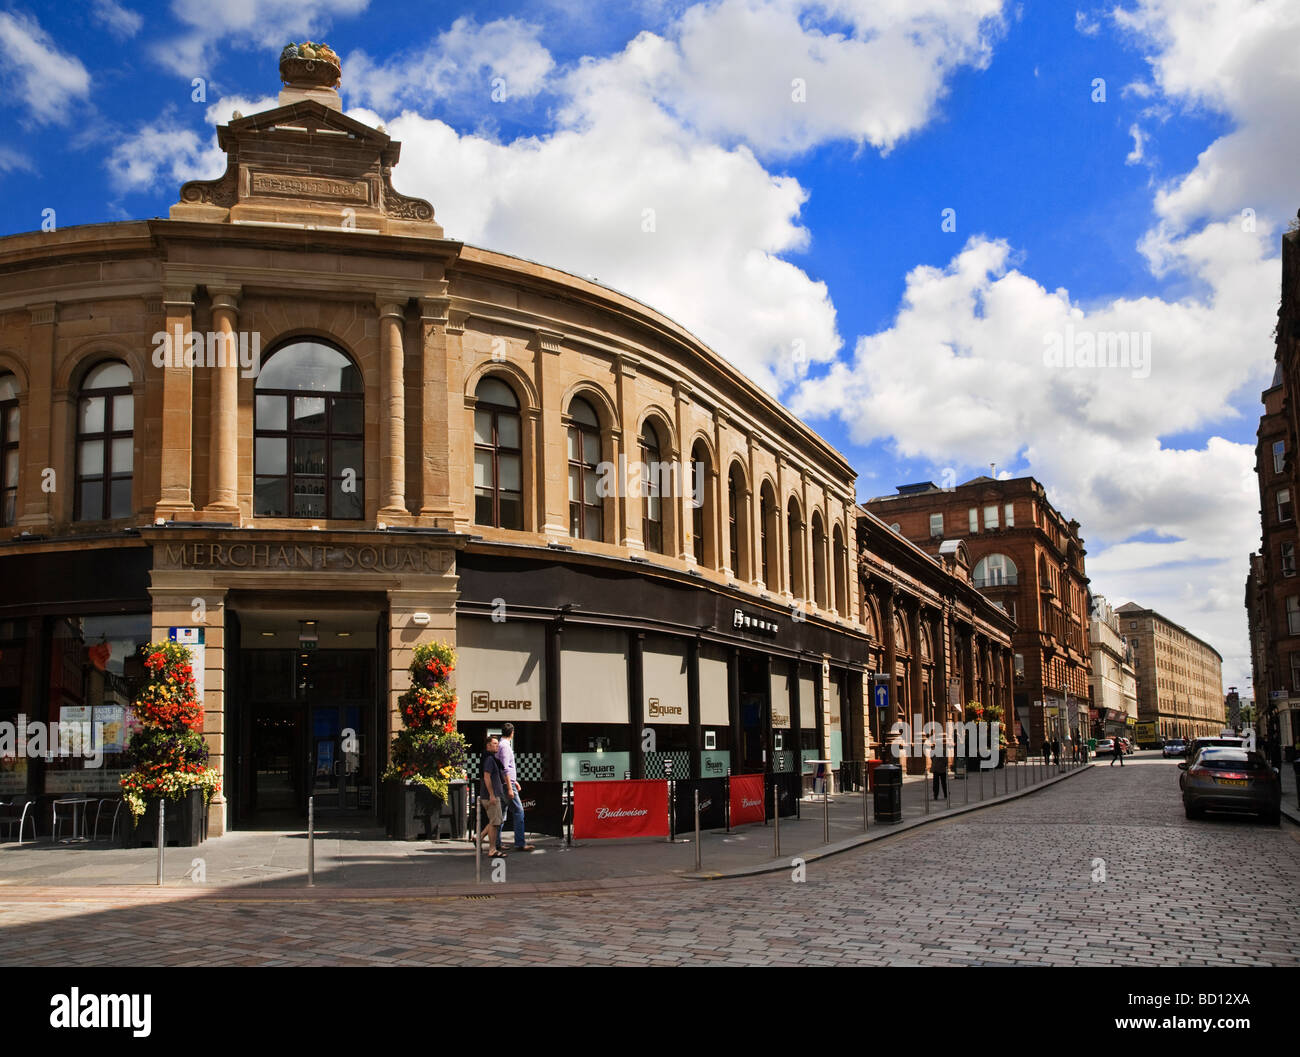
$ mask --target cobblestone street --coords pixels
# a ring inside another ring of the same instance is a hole
[[[806,881],[794,881],[795,870],[740,880],[642,882],[634,887],[542,896],[490,891],[474,897],[316,899],[250,891],[246,899],[175,898],[165,902],[21,901],[0,890],[0,963],[12,965],[184,964],[295,965],[500,964],[918,964],[1296,965],[1297,908],[1292,894],[1300,887],[1300,830],[1288,822],[1274,828],[1249,819],[1184,820],[1174,762],[1147,755],[1119,767],[1100,766],[1028,797],[927,826],[806,866]]]

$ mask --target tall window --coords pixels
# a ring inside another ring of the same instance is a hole
[[[102,520],[129,516],[132,512],[133,454],[133,401],[130,369],[119,361],[109,361],[94,367],[86,376],[78,398],[76,486],[74,519],[80,521]]]
[[[979,532],[978,519],[978,508],[969,508],[969,533],[975,534]]]
[[[599,421],[594,410],[586,400],[575,397],[569,408],[570,424],[568,432],[570,522],[570,535],[575,538],[600,541],[604,539],[602,500],[598,493],[598,467],[601,455],[601,439]]]
[[[1281,570],[1282,574],[1288,577],[1295,576],[1296,572],[1295,553],[1295,547],[1294,543],[1282,543],[1280,546]]]
[[[985,530],[999,528],[999,519],[998,506],[995,504],[984,507],[984,518]]]
[[[654,426],[648,420],[644,426],[641,437],[641,448],[642,476],[640,488],[643,501],[643,539],[646,549],[663,554],[663,517],[660,468],[662,457],[658,435]]]
[[[745,576],[746,570],[742,570],[740,545],[741,537],[741,507],[740,500],[742,487],[738,480],[738,469],[734,464],[728,475],[728,526],[729,564],[734,576],[742,580]]]
[[[1289,489],[1280,489],[1277,493],[1276,499],[1278,518],[1279,522],[1287,522],[1293,519],[1292,503]]]
[[[790,593],[796,598],[804,599],[807,595],[804,576],[802,522],[799,508],[793,497],[788,504],[787,524],[788,557],[790,581]]]
[[[933,513],[929,515],[929,530],[931,538],[941,538],[943,535],[943,513]]]
[[[1275,474],[1280,474],[1284,472],[1285,454],[1285,441],[1275,441],[1272,447],[1274,470]]]
[[[511,388],[499,378],[489,376],[482,379],[475,390],[475,522],[480,525],[519,530],[523,528],[521,423],[517,398]]]
[[[14,373],[0,374],[0,526],[9,526],[15,524],[16,516],[17,484],[19,460],[19,427],[18,384]]]
[[[710,534],[713,518],[712,498],[710,494],[711,470],[708,449],[698,441],[692,448],[690,468],[692,487],[691,491],[693,552],[696,561],[699,565],[713,567],[714,551]]]
[[[1014,528],[1014,503],[1006,503],[1004,506],[1004,522],[1006,528]]]
[[[833,527],[832,540],[833,574],[835,598],[833,608],[840,615],[848,615],[847,568],[847,552],[844,541],[844,537],[841,526],[837,524]]]
[[[1300,597],[1294,596],[1289,596],[1286,601],[1286,605],[1288,628],[1288,633],[1293,636],[1300,635]]]
[[[288,344],[270,355],[257,379],[254,418],[254,515],[264,517],[316,518],[358,520],[364,517],[364,387],[360,370],[340,349],[308,338]]]
[[[770,487],[765,481],[761,489],[760,500],[760,546],[762,577],[763,583],[770,588],[773,587],[771,576],[771,549],[774,544],[775,534],[775,509]]]

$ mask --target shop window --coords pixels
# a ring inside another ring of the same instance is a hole
[[[254,516],[358,520],[364,517],[364,389],[360,370],[342,351],[315,340],[303,340],[283,347],[270,355],[257,378],[254,420]]]
[[[109,361],[94,367],[85,377],[78,398],[75,499],[74,521],[105,520],[130,516],[132,512],[133,461],[134,455],[132,378],[129,368],[119,361]]]
[[[19,466],[19,421],[20,413],[18,401],[19,391],[16,376],[11,373],[0,374],[0,526],[12,526],[16,519],[18,470]]]
[[[518,400],[513,390],[501,379],[489,376],[481,380],[475,391],[474,425],[475,445],[475,524],[517,530],[523,530],[521,421]]]
[[[598,487],[601,452],[601,435],[599,421],[594,410],[586,400],[576,397],[569,407],[568,450],[570,517],[570,535],[574,538],[604,541],[604,510]]]

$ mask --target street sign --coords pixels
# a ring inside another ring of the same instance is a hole
[[[889,708],[889,687],[888,683],[879,683],[874,688],[874,700],[875,706],[879,709]]]

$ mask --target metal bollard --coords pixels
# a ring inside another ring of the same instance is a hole
[[[982,759],[978,767],[979,773],[980,801],[982,802],[984,795],[984,781],[983,777],[984,769],[982,766]]]
[[[774,854],[774,858],[780,858],[779,816],[779,788],[774,784],[773,792]]]
[[[862,779],[862,825],[864,834],[868,831],[868,818],[869,814],[868,805],[869,794],[867,777],[864,772]]]
[[[928,815],[930,803],[930,777],[923,769],[922,779],[925,787],[923,792],[924,798],[924,814]]]
[[[700,837],[700,823],[699,792],[697,788],[694,792],[695,847],[695,867],[697,873],[702,869]]]
[[[969,792],[970,788],[969,773],[969,765],[970,757],[966,755],[963,759],[963,774],[964,800],[966,804],[969,804]]]
[[[476,884],[481,883],[481,855],[482,807],[481,800],[476,799],[475,803],[476,815],[476,825],[474,833],[475,855],[475,870]]]
[[[165,799],[159,797],[158,805],[157,849],[158,853],[157,876],[157,886],[163,886],[164,880],[165,829]]]
[[[314,887],[314,796],[309,796],[308,802],[308,887]]]
[[[823,843],[829,843],[829,776],[826,780],[827,784],[824,790],[823,800],[824,806],[824,830]]]

